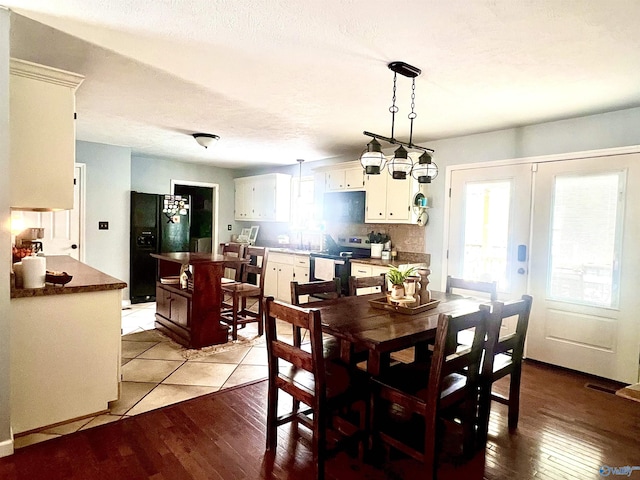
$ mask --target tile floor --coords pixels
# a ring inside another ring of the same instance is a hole
[[[155,303],[134,304],[122,312],[122,372],[121,395],[119,400],[111,403],[109,413],[79,420],[24,436],[15,438],[14,447],[18,448],[63,435],[122,419],[174,403],[234,386],[267,377],[267,355],[263,337],[244,345],[236,345],[225,351],[187,359],[181,354],[182,348],[154,330]],[[248,324],[240,333],[248,339],[257,336],[257,324]]]

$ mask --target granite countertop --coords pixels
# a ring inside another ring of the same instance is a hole
[[[126,283],[65,255],[59,256],[46,256],[46,269],[50,271],[61,271],[73,276],[72,280],[64,286],[56,285],[47,283],[44,288],[16,288],[12,286],[10,296],[14,298],[36,297],[53,295],[91,292],[122,289],[127,287]]]
[[[401,265],[410,264],[421,264],[427,267],[430,265],[430,254],[407,252],[399,252],[399,253],[395,260],[383,260],[379,258],[353,258],[349,261],[352,263],[359,263],[380,266],[387,266],[392,265],[397,267]]]
[[[270,252],[285,253],[299,255],[304,255],[309,256],[312,251],[313,250],[300,249],[285,247],[267,247]]]

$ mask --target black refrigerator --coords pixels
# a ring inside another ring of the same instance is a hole
[[[157,259],[151,257],[151,253],[188,252],[190,240],[189,236],[190,214],[189,204],[190,197],[182,195],[163,195],[143,193],[132,191],[131,196],[130,280],[129,285],[129,291],[131,303],[155,301],[155,289],[157,274]]]

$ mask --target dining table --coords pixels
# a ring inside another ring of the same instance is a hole
[[[323,333],[329,334],[339,339],[341,360],[348,364],[352,363],[353,352],[367,349],[367,372],[373,376],[378,376],[390,366],[392,353],[415,347],[416,360],[429,354],[425,346],[435,338],[439,314],[462,314],[477,310],[486,300],[454,294],[432,291],[431,298],[439,301],[435,307],[416,313],[402,313],[401,309],[394,310],[393,306],[379,308],[381,301],[386,298],[380,293],[357,296],[348,296],[311,303],[308,307],[320,310]]]

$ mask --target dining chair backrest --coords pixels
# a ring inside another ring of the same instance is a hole
[[[383,294],[387,291],[387,282],[385,273],[380,273],[382,274],[375,276],[363,277],[349,276],[349,295],[353,296],[357,295],[357,290],[361,288],[380,287]]]
[[[437,433],[442,431],[439,427],[442,418],[451,418],[464,429],[461,442],[463,452],[471,453],[476,442],[475,432],[480,382],[479,374],[487,326],[487,321],[490,310],[484,305],[478,310],[462,314],[439,314],[434,347],[426,379],[400,373],[394,376],[392,371],[388,380],[372,379],[373,395],[372,412],[374,438],[378,438],[424,464],[426,478],[435,478],[438,446],[442,442]],[[424,432],[421,442],[415,442],[409,425],[392,427],[393,415],[396,411],[403,412],[402,418],[411,418],[411,414],[422,417]],[[470,346],[463,350],[457,349],[456,339],[459,333],[467,330],[473,330],[473,340]],[[416,391],[415,383],[424,385],[426,380],[426,386]],[[399,410],[388,404],[399,405]],[[380,419],[384,416],[392,417],[385,420]]]
[[[492,302],[481,375],[482,380],[479,411],[478,430],[479,441],[484,444],[487,438],[491,399],[508,406],[508,425],[510,430],[517,428],[519,413],[519,401],[521,372],[525,341],[532,304],[532,297],[524,294],[521,299],[504,303]],[[509,391],[508,397],[492,393],[492,383],[508,375],[510,376]],[[517,316],[517,320],[515,332],[501,337],[500,332],[504,319]]]
[[[489,313],[488,307],[481,305],[479,310],[464,314],[457,315],[439,314],[438,323],[430,369],[427,402],[436,405],[441,401],[443,379],[449,375],[463,372],[467,382],[466,389],[472,389],[479,384],[479,378]],[[473,343],[463,350],[458,348],[457,339],[459,332],[468,330],[473,330]],[[458,400],[448,399],[447,403]]]
[[[248,246],[244,250],[244,258],[249,262],[242,265],[242,270],[241,281],[244,283],[249,283],[249,275],[252,274],[256,275],[256,285],[264,292],[264,285],[266,268],[268,256],[268,249],[264,247]]]
[[[241,258],[244,256],[244,251],[245,245],[238,243],[226,243],[222,245],[221,254],[224,255]],[[231,278],[237,282],[241,280],[241,276],[242,270],[241,265],[234,268],[230,267],[225,267],[225,278]]]
[[[324,402],[326,389],[326,381],[323,356],[322,331],[320,311],[312,309],[305,309],[301,307],[287,304],[269,297],[265,301],[266,334],[269,370],[270,388],[279,388],[317,411]],[[307,329],[310,343],[310,353],[299,347],[279,339],[276,326],[278,321],[288,323],[296,330]],[[294,376],[281,375],[280,360],[290,363],[295,368],[301,369],[311,373],[314,381],[312,388],[307,388],[302,384],[293,381]]]
[[[341,279],[336,276],[333,280],[321,281],[317,281],[302,283],[294,281],[290,282],[291,296],[291,304],[296,305],[301,305],[300,297],[306,295],[313,297],[317,295],[321,299],[326,299],[339,298],[341,294]]]
[[[447,279],[445,292],[450,294],[453,293],[453,289],[455,289],[485,293],[489,294],[491,301],[497,301],[497,282],[490,282],[472,281],[454,277],[448,275]]]

